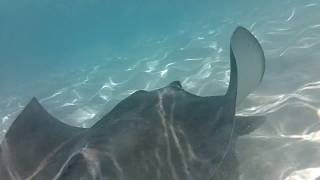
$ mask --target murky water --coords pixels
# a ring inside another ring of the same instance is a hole
[[[88,128],[117,103],[138,89],[152,90],[163,86],[174,80],[180,80],[185,89],[199,95],[212,95],[223,94],[228,84],[229,39],[234,28],[241,24],[251,30],[261,43],[266,55],[267,64],[265,76],[261,85],[238,109],[238,114],[267,116],[267,122],[259,129],[250,135],[242,138],[237,145],[238,156],[241,163],[241,180],[314,180],[320,176],[320,83],[319,79],[320,55],[320,2],[316,0],[257,1],[249,0],[239,2],[227,1],[138,1],[69,1],[13,1],[1,0],[0,5],[0,62],[0,102],[1,138],[5,131],[32,96],[36,96],[51,113],[66,123]]]

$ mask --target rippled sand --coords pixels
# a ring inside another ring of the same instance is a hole
[[[229,51],[227,41],[233,29],[240,24],[250,29],[260,41],[265,51],[267,62],[265,77],[261,85],[238,109],[238,114],[249,115],[267,115],[267,122],[259,129],[250,135],[242,138],[239,142],[237,148],[241,165],[241,180],[315,180],[320,174],[320,78],[319,74],[320,62],[320,4],[317,0],[303,1],[287,1],[279,2],[274,0],[262,3],[251,1],[241,4],[227,4],[222,6],[223,10],[215,12],[219,7],[213,7],[211,11],[207,10],[197,15],[197,22],[187,22],[177,30],[169,33],[156,36],[142,36],[136,45],[136,49],[126,52],[124,56],[107,56],[94,65],[80,66],[73,71],[66,71],[62,73],[53,75],[44,80],[36,82],[27,82],[16,86],[21,89],[29,89],[28,95],[0,95],[0,122],[1,138],[6,130],[30,98],[30,94],[37,96],[47,109],[62,121],[76,126],[89,127],[117,103],[138,89],[152,90],[167,84],[173,80],[180,80],[186,90],[201,95],[223,94],[228,85],[229,75],[229,68],[228,61]]]

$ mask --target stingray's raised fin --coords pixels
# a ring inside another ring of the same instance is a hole
[[[232,36],[230,44],[231,72],[230,83],[228,93],[235,94],[237,95],[236,103],[238,104],[253,90],[258,86],[261,81],[264,74],[265,68],[265,59],[263,50],[257,39],[246,29],[242,27],[237,27]],[[232,92],[236,89],[236,93]]]
[[[82,132],[85,129],[69,126],[59,121],[49,114],[39,103],[36,98],[33,98],[12,124],[8,131],[2,144],[2,155],[7,156],[8,160],[15,168],[18,173],[24,177],[32,172],[40,163],[44,158],[55,151],[61,145],[71,137]]]
[[[235,131],[239,137],[240,136],[245,135],[250,133],[256,129],[265,122],[266,118],[265,116],[235,116],[236,125],[235,127]]]

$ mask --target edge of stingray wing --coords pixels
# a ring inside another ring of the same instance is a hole
[[[241,136],[246,135],[252,132],[258,128],[266,121],[266,117],[264,116],[235,116],[236,125],[235,126],[235,131],[238,136]]]
[[[246,29],[240,26],[233,32],[230,43],[230,63],[231,69],[230,80],[230,84],[226,95],[230,97],[235,99],[237,105],[241,103],[243,99],[247,97],[249,93],[253,91],[261,82],[265,71],[265,58],[263,50],[260,44],[253,34],[252,34]],[[266,118],[263,116],[235,116],[235,123],[236,121],[235,131],[238,136],[246,135],[257,129],[260,125],[264,123]]]
[[[238,104],[250,93],[259,85],[262,80],[265,70],[265,58],[263,50],[260,44],[253,34],[251,34],[248,30],[244,28],[239,26],[237,27],[232,36],[230,44],[231,56],[231,63],[234,61],[236,65],[236,72],[237,80],[236,84],[237,92],[236,104]],[[232,87],[232,83],[230,86]],[[232,69],[232,63],[231,66]]]
[[[61,122],[49,114],[41,105],[36,98],[33,98],[18,116],[9,129],[1,145],[0,153],[1,157],[0,165],[6,168],[6,170],[0,170],[0,171],[10,175],[11,179],[22,178],[30,175],[50,153],[54,153],[65,142],[73,136],[81,133],[85,129],[70,126]]]

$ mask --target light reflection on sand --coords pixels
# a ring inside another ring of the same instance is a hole
[[[63,88],[51,89],[44,95],[40,95],[40,100],[51,112],[62,120],[74,125],[88,127],[89,122],[97,120],[101,113],[109,110],[118,102],[138,89],[151,90],[162,86],[174,80],[180,80],[187,90],[200,95],[211,95],[218,94],[224,91],[228,84],[229,79],[228,62],[228,46],[222,43],[229,35],[234,26],[242,24],[250,28],[261,42],[267,57],[267,71],[261,88],[249,96],[248,100],[238,111],[238,115],[264,115],[268,117],[268,124],[250,136],[246,137],[248,142],[253,144],[257,139],[268,144],[281,141],[275,148],[269,147],[258,151],[240,146],[239,154],[246,158],[242,165],[245,169],[242,176],[244,180],[255,180],[257,172],[261,173],[262,180],[271,180],[267,177],[280,177],[285,180],[312,180],[320,176],[320,159],[309,163],[301,163],[306,159],[316,159],[318,155],[302,152],[311,149],[319,153],[320,133],[320,95],[319,66],[320,26],[319,22],[310,20],[310,16],[316,19],[320,18],[319,2],[313,0],[299,6],[292,5],[277,11],[274,16],[262,9],[260,14],[241,18],[230,16],[221,21],[226,24],[219,26],[208,26],[195,32],[188,32],[188,29],[182,29],[178,35],[164,36],[163,38],[140,42],[142,51],[144,46],[163,45],[164,49],[150,55],[146,52],[146,57],[134,59],[130,57],[121,71],[115,71],[112,65],[117,64],[119,59],[126,59],[126,57],[118,57],[93,67],[87,67],[81,76],[74,79],[67,79],[73,83]],[[27,98],[15,97],[2,97],[0,116],[1,122],[0,135],[2,138],[8,127],[27,102]],[[266,159],[266,156],[276,156],[295,152],[301,149],[301,153],[292,153],[298,157],[291,156],[287,157],[286,161],[279,165],[278,170],[268,164],[277,164],[275,159]],[[305,119],[291,115],[298,109],[303,109]],[[181,40],[181,36],[189,36],[183,43],[173,46],[169,43]],[[290,127],[289,123],[301,125],[300,130]],[[301,76],[289,75],[299,72]],[[310,143],[308,147],[303,143]],[[67,74],[65,78],[72,77]]]

